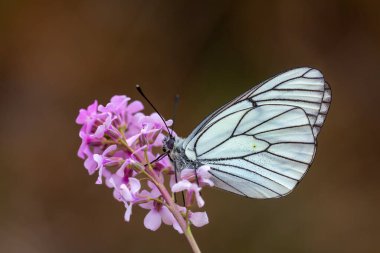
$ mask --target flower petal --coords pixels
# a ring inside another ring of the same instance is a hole
[[[96,184],[102,184],[102,177],[103,171],[103,167],[102,165],[99,169],[99,174],[97,179]]]
[[[148,201],[150,202],[139,204],[140,208],[141,207],[144,209],[153,209],[154,208],[153,201]]]
[[[98,105],[98,101],[96,100],[93,102],[94,103],[88,106],[87,110],[89,113],[93,113],[96,112]]]
[[[115,144],[114,144],[110,146],[103,152],[103,156],[104,156],[113,151],[117,149],[117,145]]]
[[[131,146],[133,146],[137,140],[138,140],[141,135],[140,133],[137,134],[132,136],[126,140],[128,145]]]
[[[116,172],[116,174],[120,177],[124,177],[125,175],[125,169],[128,165],[136,163],[133,159],[127,158],[124,162]]]
[[[145,216],[144,221],[144,226],[148,229],[154,231],[156,231],[161,225],[161,216],[158,212],[153,209]]]
[[[153,190],[150,193],[150,197],[153,198],[157,198],[162,195],[161,194],[161,193],[153,182],[149,181],[148,182],[148,186]]]
[[[132,212],[132,204],[128,205],[129,204],[125,204],[126,209],[124,217],[125,221],[129,222],[130,220],[130,219]]]
[[[141,186],[140,181],[138,179],[131,177],[129,179],[129,183],[130,189],[132,193],[133,194],[137,193],[140,190]]]
[[[198,206],[199,207],[203,207],[205,203],[205,202],[201,196],[199,192],[200,191],[195,191],[195,195]]]
[[[162,216],[162,220],[165,224],[169,225],[172,225],[174,223],[175,219],[173,215],[166,206],[162,206],[160,212],[161,218]]]
[[[76,123],[79,124],[85,124],[88,118],[89,117],[96,113],[97,108],[98,104],[96,100],[95,99],[94,103],[88,106],[87,110],[85,109],[80,109],[80,111],[76,119]]]
[[[214,182],[209,179],[202,178],[202,182],[201,182],[203,187],[204,186],[206,185],[212,187],[214,186]]]
[[[93,160],[96,162],[98,167],[96,168],[98,168],[102,167],[103,163],[103,158],[102,156],[98,154],[94,154],[93,156]]]
[[[186,180],[182,180],[172,186],[172,191],[174,192],[178,192],[182,191],[187,190],[191,187],[192,184],[188,181]]]
[[[210,170],[210,166],[206,165],[204,165],[200,166],[197,170],[197,174],[202,177],[206,178],[210,178],[211,176],[211,175],[208,171]]]
[[[92,136],[93,137],[97,138],[101,138],[103,137],[105,132],[105,127],[106,129],[105,125],[102,125],[98,126],[98,127],[96,131]]]
[[[144,109],[144,108],[143,104],[139,101],[134,101],[128,105],[128,112],[132,114],[133,114]]]
[[[186,168],[187,169],[183,169],[181,172],[181,179],[184,179],[189,180],[193,178],[195,178],[195,171],[194,169],[190,169]]]
[[[173,228],[179,232],[177,233],[183,234],[183,231],[178,222],[175,220],[175,222],[173,222]]]
[[[123,197],[126,201],[133,201],[133,197],[132,194],[129,189],[125,184],[121,184],[120,187],[120,192]]]
[[[89,157],[85,160],[84,165],[84,167],[87,169],[89,174],[91,175],[96,171],[97,167],[97,162],[94,161],[93,157]]]
[[[189,219],[193,225],[197,227],[201,227],[209,223],[209,220],[206,212],[194,212],[196,213],[191,213]]]

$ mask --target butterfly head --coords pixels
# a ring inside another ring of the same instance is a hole
[[[163,150],[165,153],[168,152],[172,151],[174,148],[175,141],[176,141],[174,136],[170,135],[168,136],[166,136],[163,141]]]

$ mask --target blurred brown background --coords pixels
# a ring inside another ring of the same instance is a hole
[[[104,105],[113,94],[126,94],[135,99],[141,99],[133,87],[138,82],[166,117],[171,117],[174,94],[181,93],[177,132],[184,137],[209,113],[227,101],[274,74],[298,66],[312,66],[321,70],[333,89],[333,101],[329,116],[319,138],[319,149],[311,170],[294,193],[283,199],[262,201],[248,199],[212,189],[204,193],[210,224],[193,232],[204,252],[380,252],[379,144],[380,42],[380,5],[378,1],[170,1],[94,1],[0,1],[0,86],[1,138],[0,153],[1,163],[0,190],[0,252],[58,252],[190,252],[185,239],[166,225],[154,234],[143,227],[144,210],[135,207],[131,223],[123,222],[124,207],[115,201],[109,189],[94,184],[96,177],[89,177],[76,153],[80,143],[78,135],[79,128],[74,122],[79,109],[98,99]]]

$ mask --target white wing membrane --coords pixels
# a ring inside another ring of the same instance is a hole
[[[279,112],[279,113],[266,120],[264,120],[259,124],[251,126],[248,121],[244,122],[247,124],[241,126],[241,128],[246,128],[251,127],[245,132],[248,134],[256,134],[264,132],[268,132],[281,129],[286,125],[287,128],[296,126],[305,125],[309,126],[308,120],[303,113],[298,112],[301,109],[295,110],[295,107],[283,106],[262,106],[257,108],[258,111],[268,112],[269,115],[272,110]],[[257,110],[253,110],[253,113]]]
[[[206,132],[202,132],[197,139],[194,139],[194,145],[197,145],[197,153],[200,154],[207,151],[211,147],[209,146],[214,146],[230,137],[233,134],[234,128],[226,127],[226,125],[231,126],[236,126],[239,122],[248,109],[238,111],[227,116],[220,118],[224,120],[216,120],[214,124],[213,124],[208,128],[207,132],[215,132],[211,135],[207,134],[203,134]]]
[[[317,137],[323,124],[325,120],[330,106],[331,100],[331,90],[327,82],[325,82],[324,86],[325,90],[324,90],[322,102],[319,113],[318,113],[315,124],[313,126],[313,132],[315,137]]]
[[[308,169],[308,164],[301,163],[297,161],[290,160],[284,157],[279,156],[272,154],[268,152],[264,152],[262,153],[254,154],[245,158],[245,159],[258,166],[260,166],[270,171],[273,171],[281,174],[287,177],[292,178],[297,181],[302,178],[303,174]]]
[[[210,165],[215,185],[219,188],[252,198],[271,198],[284,196],[293,190],[312,163],[316,150],[316,138],[325,120],[331,101],[331,90],[318,70],[307,68],[300,68],[283,73],[268,80],[255,87],[228,103],[206,118],[182,144],[187,158],[197,163]]]
[[[205,128],[220,117],[227,111],[230,113],[239,108],[241,109],[252,108],[252,100],[258,105],[270,104],[289,105],[302,108],[307,113],[311,126],[317,125],[313,136],[317,137],[328,111],[331,100],[331,90],[328,85],[324,80],[323,76],[319,70],[306,67],[291,70],[278,75],[267,80],[249,90],[220,108],[203,120],[184,141],[183,146],[185,148],[191,140]],[[322,123],[317,124],[316,120],[319,115]],[[321,110],[322,105],[325,107]]]
[[[258,133],[261,131],[267,131],[278,127],[278,120],[276,123],[276,119],[280,118],[285,117],[285,119],[291,119],[295,121],[301,117],[301,121],[308,125],[307,119],[306,122],[303,114],[301,115],[292,113],[293,107],[285,106],[284,107],[280,106],[260,106],[253,110],[252,108],[241,121],[238,128],[235,130],[235,134],[240,134],[248,132],[252,134]]]
[[[309,130],[310,126],[306,125],[303,125],[299,126],[291,127],[276,129],[257,134],[256,137],[260,139],[264,139],[271,144],[278,142],[314,142],[314,137],[309,134]]]
[[[237,124],[232,125],[224,124],[224,121],[229,121],[229,117],[242,114],[240,112],[222,118],[202,133],[202,138],[207,135],[208,143],[203,143],[202,153],[198,152],[198,141],[194,148],[195,156],[198,162],[210,165],[212,175],[218,180],[214,180],[217,187],[224,189],[234,188],[239,193],[249,197],[258,198],[266,198],[279,197],[287,194],[293,189],[307,169],[314,156],[315,150],[315,141],[311,127],[308,123],[308,118],[302,109],[289,106],[266,105],[248,110]],[[225,129],[220,130],[229,135],[223,140],[219,139],[217,143],[209,136],[218,135],[217,129],[212,126],[219,124],[224,125]],[[271,159],[264,161],[255,155],[262,155],[263,153],[283,161],[273,168]],[[253,128],[249,118],[257,110],[271,117],[260,117],[254,121]],[[223,180],[220,176],[221,172],[229,175],[229,180]],[[244,185],[240,182],[245,180]]]

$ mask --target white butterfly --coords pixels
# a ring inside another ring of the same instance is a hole
[[[211,167],[210,173],[216,187],[238,194],[252,198],[276,198],[286,195],[291,192],[302,178],[310,166],[315,156],[318,135],[326,117],[331,101],[331,91],[319,70],[305,67],[291,70],[278,75],[267,80],[244,93],[220,108],[203,120],[186,139],[169,136],[164,141],[164,151],[168,152],[171,159],[174,163],[177,172],[185,168],[197,168],[202,165],[207,165]]]

